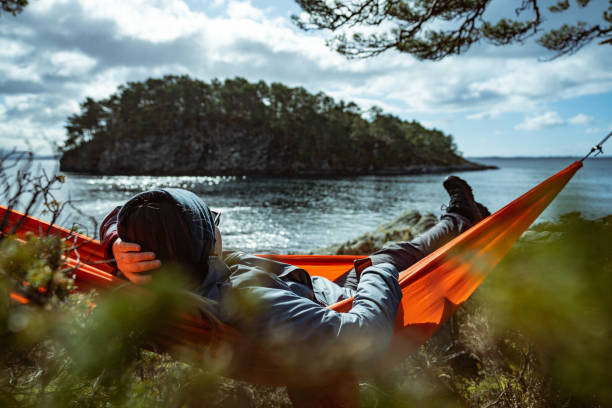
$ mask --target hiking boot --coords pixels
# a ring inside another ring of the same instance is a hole
[[[446,209],[446,212],[457,213],[467,218],[474,224],[481,220],[485,216],[481,212],[474,198],[471,187],[467,183],[465,180],[455,176],[449,176],[443,181],[443,185],[450,197],[450,202]],[[486,207],[482,206],[483,209],[488,213]]]

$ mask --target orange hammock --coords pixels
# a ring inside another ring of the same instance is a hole
[[[582,161],[577,161],[540,184],[400,274],[399,281],[403,294],[388,359],[397,361],[413,351],[430,337],[475,290],[488,274],[508,252],[521,235],[542,212],[582,166]],[[79,248],[79,259],[69,258],[66,263],[75,268],[75,280],[78,287],[84,290],[92,288],[112,288],[124,282],[110,274],[112,268],[104,262],[105,255],[99,242],[56,226],[52,226],[40,220],[15,212],[8,214],[6,207],[0,207],[0,221],[6,214],[9,218],[9,225],[21,224],[18,229],[18,236],[26,232],[58,234],[69,237]],[[222,326],[213,337],[209,328],[192,319],[186,319],[173,325],[173,329],[162,334],[166,343],[201,351],[203,345],[224,341],[235,345],[245,341],[237,331],[227,326]],[[334,280],[350,269],[358,256],[278,255],[260,255],[265,257],[292,264],[305,269],[312,275],[318,275]],[[283,384],[283,378],[276,373],[273,364],[253,356],[247,369],[237,373],[235,377],[266,384]],[[346,312],[351,309],[352,299],[348,299],[329,307],[340,312]]]

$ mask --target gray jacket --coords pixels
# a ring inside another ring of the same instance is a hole
[[[223,259],[212,257],[209,263],[209,270],[204,280],[196,290],[198,294],[211,300],[214,313],[224,322],[243,332],[252,342],[271,352],[281,364],[288,368],[312,366],[312,362],[345,368],[368,367],[386,352],[392,333],[397,312],[402,294],[398,282],[398,269],[389,262],[395,258],[380,256],[375,266],[370,266],[361,272],[360,279],[355,290],[344,288],[322,277],[310,277],[307,272],[294,266],[238,252],[224,252]],[[119,206],[102,223],[100,233],[102,245],[112,259],[112,244],[118,235],[117,230]],[[340,313],[326,307],[354,295],[353,307],[349,313]],[[327,367],[314,367],[321,370]]]
[[[362,271],[356,291],[343,288],[323,277],[311,277],[303,269],[283,263],[238,252],[224,252],[223,259],[211,259],[208,276],[196,292],[205,297],[217,302],[217,313],[221,320],[241,331],[253,341],[272,351],[272,359],[275,355],[281,364],[288,367],[311,366],[313,361],[319,365],[312,370],[328,369],[328,365],[337,368],[363,369],[378,361],[387,350],[391,337],[398,308],[402,295],[398,282],[398,271],[390,262],[368,267]],[[353,307],[349,313],[340,313],[325,307],[354,295]]]

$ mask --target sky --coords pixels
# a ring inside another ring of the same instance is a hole
[[[64,141],[66,117],[79,111],[79,105],[86,97],[107,98],[123,83],[171,74],[185,74],[203,80],[243,77],[251,81],[280,82],[290,86],[301,86],[314,93],[321,91],[337,99],[355,102],[365,110],[375,105],[406,120],[415,120],[452,136],[465,156],[582,156],[612,129],[612,46],[592,43],[575,54],[544,63],[546,51],[532,42],[516,46],[498,47],[482,44],[459,56],[450,57],[438,62],[423,62],[394,51],[367,60],[349,60],[326,47],[327,32],[303,32],[291,22],[290,16],[302,12],[293,0],[33,0],[18,17],[0,15],[0,148],[30,148],[40,153],[50,153],[53,145]],[[602,15],[596,7],[607,2],[596,0],[595,6],[582,10],[571,9],[563,18],[572,20],[578,17],[588,20]],[[509,13],[504,7],[513,2],[497,0],[490,13]],[[557,17],[547,16],[549,26],[561,22]]]

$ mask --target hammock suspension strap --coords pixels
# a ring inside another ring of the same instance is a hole
[[[595,152],[598,152],[592,157],[595,157],[603,153],[602,145],[611,137],[612,137],[612,130],[606,137],[595,146],[591,148],[590,152],[583,158],[580,161],[582,162]]]

